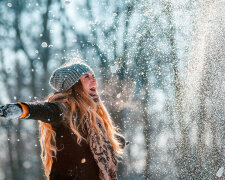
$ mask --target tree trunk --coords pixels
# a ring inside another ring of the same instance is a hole
[[[11,126],[12,128],[12,124],[11,120],[8,120],[7,135],[8,139],[7,143],[8,147],[8,154],[10,167],[11,173],[13,180],[17,180],[17,166],[15,164],[15,159],[13,157],[13,146],[11,142],[12,140],[10,129]]]
[[[19,119],[18,120],[18,124],[16,128],[17,129],[16,134],[16,140],[17,138],[16,145],[17,163],[18,164],[17,167],[18,167],[17,170],[18,174],[17,172],[18,179],[25,179],[26,173],[25,175],[25,170],[23,165],[24,159],[24,151],[25,153],[24,142],[22,138],[21,140],[22,123],[23,120]],[[20,65],[18,60],[16,60],[16,66],[17,78],[18,80],[16,86],[19,91],[16,92],[16,98],[19,99],[20,97],[20,93],[23,85],[22,83],[24,78],[23,77],[21,70]]]
[[[148,108],[149,106],[149,102],[148,102],[150,98],[148,97],[150,96],[149,91],[149,87],[148,89],[149,84],[147,83],[148,84],[144,87],[145,91],[144,100],[142,101],[143,119],[143,125],[144,129],[143,132],[145,140],[146,156],[146,162],[144,172],[144,176],[145,180],[149,180],[150,178],[150,173],[151,155],[151,125],[149,116],[149,112]]]

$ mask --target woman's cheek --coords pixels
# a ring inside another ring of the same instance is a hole
[[[89,93],[89,89],[87,88],[86,87],[86,92]]]

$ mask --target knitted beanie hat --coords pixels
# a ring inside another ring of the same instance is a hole
[[[66,91],[70,88],[77,82],[78,82],[81,77],[86,73],[90,72],[94,73],[94,71],[87,65],[83,63],[68,63],[70,64],[65,64],[55,70],[52,74],[49,81],[50,86],[55,90],[59,92],[60,91]]]

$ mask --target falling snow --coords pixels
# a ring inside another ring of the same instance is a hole
[[[45,100],[49,93],[53,92],[48,83],[52,71],[60,65],[73,59],[76,63],[80,57],[94,69],[98,84],[98,92],[116,125],[121,128],[121,132],[129,143],[126,148],[118,173],[120,179],[217,179],[224,179],[224,145],[225,89],[224,70],[225,34],[224,13],[225,5],[224,1],[204,1],[200,0],[192,1],[170,1],[166,0],[156,1],[143,0],[109,1],[102,0],[80,1],[65,0],[61,2],[37,3],[32,1],[21,3],[14,1],[3,1],[0,5],[1,24],[0,63],[0,83],[1,87],[0,104]],[[32,120],[13,119],[7,120],[0,118],[0,142],[6,146],[1,148],[0,163],[0,179],[10,179],[17,175],[19,179],[38,179],[41,167],[37,162],[39,146],[38,129],[37,122]],[[52,123],[54,119],[46,119],[44,123]],[[14,175],[11,168],[16,168]],[[87,161],[82,159],[82,164]]]
[[[7,5],[8,7],[12,7],[12,3],[8,3]]]
[[[48,44],[46,42],[42,42],[41,46],[44,48],[48,47]]]

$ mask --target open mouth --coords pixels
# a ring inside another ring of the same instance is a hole
[[[92,87],[90,88],[91,92],[96,92],[96,87]]]

